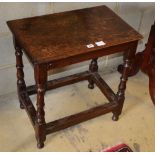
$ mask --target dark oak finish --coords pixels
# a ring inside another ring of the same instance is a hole
[[[14,37],[14,44],[16,52],[17,72],[17,83],[20,106],[26,110],[29,117],[35,130],[38,148],[42,148],[46,139],[46,135],[60,130],[109,112],[113,112],[113,120],[117,121],[122,110],[125,97],[126,82],[134,59],[138,41],[143,37],[138,33],[111,10],[105,6],[99,6],[91,8],[72,11],[41,16],[10,21],[7,23]],[[93,89],[95,84],[96,84],[109,101],[109,103],[84,111],[74,115],[69,116],[46,124],[45,118],[44,105],[45,107],[44,99],[44,95],[46,91],[70,84],[72,84],[84,80],[88,80],[88,88]],[[124,59],[123,71],[118,89],[118,93],[116,95],[112,90],[100,76],[98,72],[97,58],[119,52],[124,52],[126,56]],[[53,80],[47,82],[47,74],[48,70],[81,62],[90,59],[92,60],[89,67],[89,71],[84,72]],[[22,50],[26,54],[34,69],[34,75],[36,84],[31,86],[26,87],[24,79],[22,56]],[[37,94],[37,109],[35,109],[28,95],[36,94]],[[107,44],[103,46],[96,46],[93,48],[87,48],[86,44],[94,44],[98,41],[103,41]]]
[[[134,59],[137,46],[137,43],[134,43],[136,44],[131,47],[133,48],[131,48],[125,53],[124,62],[122,73],[122,75],[120,79],[120,82],[117,94],[118,100],[119,105],[117,110],[113,112],[114,114],[112,119],[114,120],[118,120],[118,118],[122,111],[123,105],[125,99],[125,95],[126,83],[128,79],[129,71],[130,73],[130,67],[131,69],[133,59]]]
[[[143,52],[141,52],[137,53],[133,61],[132,69],[130,70],[129,75],[130,76],[134,76],[140,69],[149,76],[149,89],[151,98],[154,105],[155,105],[155,23],[154,23],[151,28],[150,33],[148,40],[148,41],[145,48]],[[118,71],[122,73],[122,66],[124,65],[120,65],[118,68]]]
[[[107,104],[101,105],[85,111],[83,112],[82,112],[69,116],[66,117],[49,123],[47,123],[46,130],[47,134],[55,132],[60,130],[63,129],[67,128],[71,126],[79,123],[93,118],[107,113],[112,111],[113,110],[117,107],[117,105],[113,103],[109,103]]]
[[[46,127],[45,127],[46,125],[45,120],[44,115],[45,117],[44,107],[45,103],[44,102],[44,95],[46,90],[47,76],[47,65],[45,64],[36,64],[34,68],[35,74],[36,87],[37,95],[37,109],[35,126],[36,128],[35,127],[36,133],[36,138],[38,143],[37,144],[38,148],[42,148],[44,146],[44,142],[46,138],[46,131],[45,133]]]
[[[22,58],[23,53],[21,49],[18,45],[17,41],[16,41],[14,37],[14,45],[15,49],[16,61],[17,75],[17,82],[18,88],[17,86],[18,90],[18,95],[20,103],[20,108],[23,109],[24,109],[24,107],[21,102],[19,93],[20,93],[21,90],[26,90],[26,85],[24,79],[24,77],[23,66],[24,68]]]
[[[90,64],[89,68],[90,72],[93,72],[91,73],[96,72],[98,71],[98,69],[97,58],[95,59],[93,59]],[[91,78],[87,81],[89,81],[88,88],[93,89],[94,87],[94,82],[92,78]]]
[[[70,11],[62,13],[58,13],[54,14],[17,20],[7,22],[12,32],[17,39],[27,55],[33,64],[37,62],[40,63],[47,62],[51,63],[55,63],[58,61],[63,60],[70,57],[74,57],[75,59],[82,54],[96,53],[97,50],[125,43],[127,43],[141,39],[141,35],[140,35],[132,28],[119,17],[111,10],[105,6],[99,6],[97,7],[82,9],[74,11]],[[94,43],[102,40],[107,44],[104,46],[95,46],[95,48],[90,48],[90,49],[86,47],[87,44]],[[105,52],[105,55],[110,53]]]
[[[25,109],[27,113],[34,128],[35,128],[36,120],[36,111],[31,101],[29,96],[26,91],[20,90],[20,101],[23,105],[23,106]]]
[[[64,86],[71,84],[73,84],[80,81],[87,80],[89,79],[91,75],[90,72],[86,71],[85,72],[79,73],[65,77],[64,77],[57,79],[51,80],[47,82],[46,90],[49,90]],[[31,95],[36,93],[36,85],[31,85],[33,86],[28,86],[27,89],[28,94]]]
[[[114,103],[115,101],[117,104],[117,97],[113,91],[112,90],[107,84],[101,77],[98,73],[93,73],[92,75],[92,79],[93,81],[98,87],[101,91],[106,97],[109,101]]]

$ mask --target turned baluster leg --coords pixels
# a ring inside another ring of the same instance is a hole
[[[124,58],[124,62],[122,74],[120,79],[120,83],[118,89],[117,96],[118,106],[116,110],[114,112],[113,110],[113,115],[112,120],[117,121],[119,117],[120,113],[121,114],[125,98],[126,83],[127,83],[128,78],[130,70],[132,66],[132,62],[134,58],[136,52],[137,42],[133,47],[132,49],[129,49]]]
[[[92,60],[89,66],[89,71],[92,72],[97,72],[98,70],[97,57],[96,59],[92,59]],[[88,82],[89,82],[88,87],[89,89],[93,89],[94,87],[94,81],[91,79],[89,79]]]
[[[20,108],[23,109],[24,109],[24,107],[20,99],[20,94],[22,91],[26,90],[26,86],[25,84],[24,77],[23,66],[24,68],[23,63],[22,57],[23,53],[21,49],[17,43],[17,42],[14,38],[14,45],[15,49],[16,61],[17,77],[17,86],[18,96],[20,104]]]
[[[46,139],[46,130],[45,125],[46,125],[45,121],[45,117],[44,106],[45,105],[44,100],[44,95],[46,90],[47,74],[46,65],[35,65],[34,69],[35,71],[36,88],[37,90],[37,107],[36,118],[37,116],[36,121],[35,127],[37,143],[38,148],[43,148],[44,146],[44,142]]]
[[[123,72],[121,78],[117,94],[118,102],[119,105],[118,106],[117,111],[115,111],[114,110],[113,115],[112,119],[115,121],[118,120],[119,116],[120,115],[122,111],[123,105],[125,98],[125,94],[126,84],[128,77],[127,75],[129,70],[130,61],[128,59],[126,60],[125,60],[123,68]]]

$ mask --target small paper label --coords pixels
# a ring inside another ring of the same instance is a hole
[[[87,46],[87,48],[93,48],[95,46],[93,44],[89,44],[85,46]]]
[[[106,45],[106,43],[102,41],[98,41],[100,42],[96,42],[94,43],[98,46],[102,46]]]

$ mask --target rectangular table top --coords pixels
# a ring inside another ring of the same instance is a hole
[[[104,5],[95,7],[77,10],[59,13],[28,18],[9,21],[7,23],[10,29],[15,37],[17,41],[24,50],[28,57],[32,63],[43,63],[50,62],[67,58],[85,53],[89,53],[93,51],[99,52],[97,50],[126,43],[142,39],[142,36],[137,32],[110,9]],[[106,44],[98,47],[94,42],[99,42],[102,41]],[[95,46],[92,48],[88,48],[87,45],[92,44]]]

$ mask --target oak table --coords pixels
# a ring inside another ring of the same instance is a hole
[[[125,92],[128,73],[130,71],[136,51],[138,40],[142,39],[142,36],[131,27],[110,9],[104,6],[95,7],[53,14],[34,17],[9,21],[7,23],[13,35],[16,59],[17,77],[17,82],[18,94],[21,108],[26,110],[29,117],[34,128],[37,141],[38,148],[42,148],[47,135],[49,134],[76,124],[109,112],[114,113],[112,118],[115,122],[121,113],[125,97]],[[84,80],[89,80],[88,88],[93,89],[95,83],[110,102],[107,104],[101,105],[73,115],[48,123],[45,122],[44,101],[44,95],[46,91],[70,84],[78,82]],[[97,58],[115,53],[124,52],[125,54],[123,69],[117,94],[115,94],[112,90],[100,76],[98,72]],[[47,81],[48,73],[49,70],[85,61],[92,59],[88,71],[69,76]],[[22,55],[23,51],[34,68],[34,75],[36,84],[31,86],[26,86],[24,78]],[[35,109],[28,95],[36,94],[37,94],[37,108]]]

